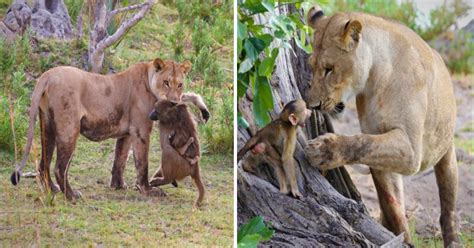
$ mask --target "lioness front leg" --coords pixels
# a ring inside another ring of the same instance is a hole
[[[347,164],[364,164],[376,170],[398,173],[404,175],[410,175],[418,172],[420,165],[420,158],[421,143],[413,136],[411,141],[405,132],[400,129],[394,129],[386,133],[378,135],[362,134],[351,136],[343,136],[330,133],[309,141],[305,148],[305,152],[312,165],[324,170],[332,169]]]
[[[132,137],[132,144],[135,163],[136,170],[137,174],[137,185],[140,193],[149,196],[165,196],[166,194],[159,188],[152,188],[149,183],[148,178],[148,159],[149,139],[140,137]]]
[[[122,189],[126,188],[126,184],[123,178],[123,174],[126,164],[128,155],[131,145],[131,138],[132,137],[128,136],[123,138],[117,139],[115,150],[115,156],[112,171],[112,176],[110,184],[110,187],[117,189]]]

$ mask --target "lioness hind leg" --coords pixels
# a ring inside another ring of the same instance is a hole
[[[52,181],[50,173],[50,166],[52,159],[54,151],[56,145],[54,129],[51,121],[47,119],[47,115],[42,111],[40,111],[40,117],[41,139],[42,148],[41,161],[38,170],[40,177],[42,183],[45,188],[49,188],[54,194],[60,191],[59,186]]]
[[[439,190],[439,194],[441,210],[440,223],[442,231],[444,246],[447,247],[451,245],[454,247],[461,244],[457,233],[455,210],[458,182],[458,174],[457,163],[455,155],[454,145],[449,150],[437,164],[434,168],[437,182]]]
[[[408,222],[405,215],[405,208],[403,192],[403,187],[402,174],[386,172],[373,169],[371,169],[372,176],[377,193],[382,216],[381,221],[384,226],[395,234],[398,235],[404,232],[404,239],[406,243],[411,243],[411,238],[409,230]]]

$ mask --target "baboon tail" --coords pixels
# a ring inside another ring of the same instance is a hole
[[[47,83],[47,79],[45,76],[41,76],[38,80],[32,95],[31,104],[29,112],[29,125],[27,135],[27,142],[23,154],[21,163],[16,165],[15,171],[11,174],[11,184],[16,185],[19,183],[22,169],[25,167],[31,148],[34,136],[34,130],[36,118],[38,114],[39,110],[39,103],[42,96],[45,90]]]

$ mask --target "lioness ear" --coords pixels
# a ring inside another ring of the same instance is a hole
[[[156,70],[157,71],[159,71],[165,67],[165,63],[159,58],[155,58],[157,59],[154,59],[153,63]]]
[[[345,49],[345,50],[349,51],[355,48],[357,45],[360,39],[362,29],[362,25],[360,21],[356,20],[350,20],[346,22],[341,38],[341,40]]]
[[[308,12],[307,17],[307,24],[314,29],[316,28],[316,26],[317,22],[325,18],[327,18],[326,17],[320,6],[316,5],[317,6],[313,6]]]
[[[299,121],[297,116],[293,113],[291,113],[288,117],[289,120],[292,125],[295,126],[298,124],[298,120]]]
[[[192,65],[190,61],[188,60],[184,61],[181,65],[182,69],[183,67],[184,73],[188,73],[191,69]]]

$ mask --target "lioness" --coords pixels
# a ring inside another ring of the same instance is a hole
[[[319,7],[314,7],[308,14],[307,22],[314,29],[313,52],[310,61],[313,71],[313,77],[306,101],[312,107],[319,107],[324,111],[331,113],[340,112],[348,98],[355,95],[357,108],[362,134],[351,136],[327,134],[310,141],[305,151],[312,164],[324,170],[348,164],[365,164],[370,167],[382,212],[381,220],[386,227],[396,234],[404,233],[405,241],[410,243],[411,239],[404,208],[402,175],[411,175],[434,166],[439,191],[441,206],[440,221],[445,247],[459,242],[456,232],[455,219],[455,207],[458,175],[453,140],[453,136],[456,114],[456,107],[452,84],[449,73],[440,55],[425,42],[413,31],[399,23],[371,15],[359,13],[339,13],[327,18]]]
[[[135,161],[138,185],[141,193],[147,195],[163,195],[161,189],[152,189],[148,180],[148,160],[149,140],[153,122],[148,117],[158,99],[168,99],[172,101],[191,101],[199,107],[205,119],[209,118],[209,112],[199,96],[192,93],[183,93],[184,86],[183,81],[186,74],[191,69],[191,64],[188,60],[181,64],[171,61],[163,61],[157,58],[153,61],[140,63],[132,66],[123,72],[111,75],[102,75],[86,72],[76,68],[64,66],[53,68],[41,75],[33,91],[29,117],[29,127],[27,137],[27,142],[21,163],[16,169],[11,178],[13,184],[17,184],[20,178],[20,172],[25,165],[32,144],[36,115],[40,116],[42,155],[41,163],[38,169],[46,187],[50,187],[54,191],[58,191],[58,187],[52,182],[49,171],[50,164],[55,147],[57,147],[57,157],[55,169],[55,176],[60,189],[65,195],[67,199],[72,200],[80,197],[80,192],[72,189],[68,180],[68,170],[79,133],[93,141],[100,141],[110,138],[117,138],[115,157],[112,172],[111,187],[124,188],[123,172],[130,147],[132,147]]]

